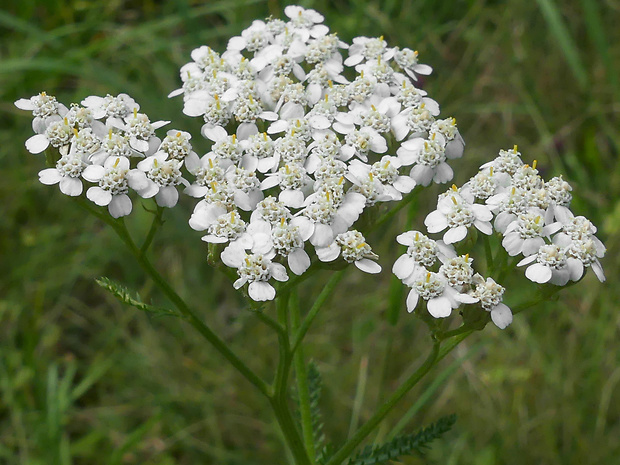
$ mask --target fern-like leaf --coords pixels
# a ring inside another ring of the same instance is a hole
[[[96,283],[116,297],[119,301],[142,311],[161,316],[174,316],[180,318],[184,318],[183,316],[175,311],[162,307],[157,307],[144,303],[137,292],[133,297],[127,288],[105,277],[100,277],[102,278],[96,279]]]
[[[376,446],[371,445],[367,446],[347,462],[347,465],[376,465],[385,464],[389,461],[395,460],[402,456],[411,455],[413,452],[424,453],[424,449],[430,448],[430,443],[434,440],[440,437],[450,430],[456,421],[456,415],[452,415],[441,418],[436,422],[414,434],[399,436],[382,445]]]
[[[323,432],[323,428],[322,417],[319,405],[322,387],[322,379],[315,362],[311,360],[308,366],[308,386],[310,402],[310,407],[312,426],[315,448],[315,452],[318,458],[317,460],[323,457],[323,453],[325,450],[325,436]]]

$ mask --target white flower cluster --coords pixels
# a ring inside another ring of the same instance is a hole
[[[192,61],[181,68],[182,87],[170,93],[170,97],[183,95],[185,115],[203,118],[202,135],[211,142],[211,150],[202,157],[187,157],[186,166],[196,179],[185,192],[199,199],[189,222],[193,229],[204,232],[203,241],[227,245],[221,255],[223,263],[237,270],[236,289],[247,283],[250,297],[258,301],[274,299],[275,289],[268,281],[289,279],[285,263],[293,274],[302,275],[311,264],[312,247],[319,261],[329,262],[340,258],[366,272],[377,273],[382,269],[362,234],[351,228],[365,209],[379,202],[399,201],[417,185],[449,182],[453,173],[446,160],[462,156],[464,145],[453,118],[439,119],[439,105],[414,84],[417,75],[431,73],[431,67],[418,63],[417,51],[388,47],[383,38],[357,37],[350,46],[331,33],[318,12],[290,5],[284,10],[288,20],[255,21],[239,36],[231,38],[222,54],[204,45],[191,52]],[[348,48],[348,59],[342,56]]]
[[[69,108],[57,102],[56,98],[43,92],[28,99],[20,99],[14,103],[19,109],[32,111],[34,118],[32,126],[36,134],[26,141],[26,148],[33,154],[41,153],[51,146],[57,149],[60,155],[55,167],[42,170],[39,174],[40,182],[47,185],[59,184],[62,193],[71,196],[80,196],[84,189],[83,180],[93,183],[86,192],[86,197],[99,206],[107,206],[112,217],[117,218],[131,214],[133,202],[129,196],[130,189],[135,191],[143,198],[155,197],[157,204],[163,207],[172,207],[176,205],[179,195],[176,185],[190,185],[182,176],[181,169],[187,156],[198,157],[192,150],[189,141],[191,137],[187,132],[173,130],[169,131],[163,141],[155,135],[155,130],[169,123],[165,121],[151,122],[147,115],[138,112],[140,107],[132,98],[125,94],[104,97],[90,96],[83,100],[80,105],[74,104]]]
[[[406,285],[411,288],[406,301],[408,312],[413,312],[422,298],[426,303],[426,307],[430,315],[436,318],[448,318],[453,310],[464,304],[472,304],[479,303],[483,309],[489,312],[492,320],[498,328],[505,329],[512,321],[512,312],[502,301],[504,288],[489,277],[485,280],[480,274],[474,272],[472,265],[473,259],[467,255],[458,256],[453,246],[441,241],[436,241],[417,231],[408,231],[396,237],[399,243],[408,247],[407,252],[398,258],[394,264],[392,272]]]
[[[395,262],[393,269],[394,274],[411,288],[406,306],[410,312],[414,310],[420,297],[427,301],[427,309],[432,316],[438,318],[450,316],[451,310],[465,303],[479,303],[483,309],[490,311],[493,322],[500,328],[506,327],[512,320],[510,309],[501,302],[504,288],[491,279],[474,274],[469,256],[457,257],[453,244],[463,240],[472,226],[487,236],[496,233],[502,237],[502,245],[509,257],[524,256],[517,266],[529,265],[524,274],[535,283],[550,283],[561,286],[582,278],[586,267],[590,267],[601,282],[605,278],[599,259],[605,254],[605,247],[595,235],[596,227],[583,216],[574,216],[570,209],[571,186],[559,176],[544,182],[536,169],[536,162],[531,166],[524,164],[516,146],[511,150],[501,150],[497,158],[481,166],[480,171],[460,188],[454,186],[439,196],[437,208],[426,217],[425,224],[430,233],[444,232],[443,240],[435,241],[416,231],[410,231],[397,237],[398,242],[408,246],[408,251]],[[438,260],[442,263],[437,272],[429,271]]]

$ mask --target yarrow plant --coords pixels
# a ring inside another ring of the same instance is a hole
[[[506,273],[518,267],[532,283],[562,286],[581,280],[588,267],[604,282],[600,260],[606,252],[591,221],[570,211],[571,187],[561,176],[544,181],[533,163],[526,165],[517,149],[503,150],[464,185],[448,187],[424,221],[428,235],[440,234],[436,240],[419,230],[406,231],[395,239],[407,249],[390,268],[409,290],[404,307],[430,325],[434,347],[427,360],[345,444],[331,450],[315,438],[316,414],[310,407],[307,365],[300,347],[314,317],[349,263],[369,275],[382,272],[380,260],[366,236],[400,207],[384,212],[393,203],[407,204],[425,185],[450,183],[454,174],[449,161],[463,156],[465,144],[453,117],[441,115],[440,106],[418,85],[418,77],[431,74],[431,67],[420,62],[417,50],[389,46],[383,37],[357,37],[348,45],[328,29],[320,12],[289,5],[284,11],[287,19],[256,20],[220,52],[205,45],[191,51],[191,61],[180,69],[181,87],[168,95],[182,100],[183,114],[202,120],[200,135],[209,148],[201,155],[192,147],[196,137],[178,128],[156,133],[171,122],[157,121],[140,112],[140,105],[127,94],[88,97],[67,107],[45,92],[14,103],[18,108],[32,112],[34,136],[26,141],[26,149],[33,154],[45,153],[49,167],[38,174],[43,185],[59,184],[60,190],[113,227],[151,278],[190,323],[269,400],[296,464],[372,463],[351,454],[404,395],[458,342],[490,321],[504,330],[517,312],[504,303]],[[150,264],[146,253],[165,209],[179,205],[180,193],[196,200],[188,224],[206,244],[209,262],[226,273],[249,300],[257,316],[278,332],[281,358],[273,384],[269,385],[240,360]],[[123,221],[138,200],[152,198],[157,206],[152,227],[143,247],[138,249]],[[318,269],[337,270],[302,321],[294,296],[296,286]],[[295,363],[301,418],[298,426],[286,401],[291,362]],[[484,264],[474,258],[478,237],[484,241]],[[107,280],[101,284],[122,298],[118,285]],[[261,303],[276,299],[276,317]],[[461,325],[453,330],[450,316],[460,314]]]

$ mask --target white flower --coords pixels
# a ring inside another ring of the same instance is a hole
[[[446,277],[439,273],[430,272],[420,268],[412,281],[411,288],[406,301],[407,309],[410,313],[414,311],[418,303],[420,297],[425,300],[429,314],[435,318],[445,318],[451,315],[452,309],[458,308],[463,303],[475,303],[478,299],[469,295],[460,293],[449,285],[447,283]]]
[[[15,102],[14,103],[16,107],[22,110],[31,111],[34,117],[32,124],[34,132],[38,134],[42,134],[48,126],[50,117],[64,117],[68,110],[64,105],[58,102],[54,96],[48,95],[44,92],[41,92],[40,94],[33,96],[28,99],[20,99]]]
[[[316,192],[306,199],[306,206],[302,211],[297,224],[300,228],[301,233],[304,240],[309,239],[311,244],[317,247],[326,247],[333,241],[336,235],[346,231],[359,217],[366,203],[366,199],[362,194],[350,192],[343,196],[340,206],[333,202],[334,196],[326,192]]]
[[[527,278],[534,282],[542,284],[549,282],[556,285],[563,286],[571,279],[576,277],[584,269],[573,260],[569,266],[564,248],[554,244],[540,246],[537,253],[525,258],[518,263],[518,267],[531,264],[526,270],[525,274]]]
[[[436,233],[448,228],[443,237],[445,244],[451,244],[463,240],[466,236],[469,227],[474,226],[484,234],[489,235],[493,232],[490,222],[492,218],[492,213],[486,206],[473,203],[467,197],[466,193],[457,191],[454,185],[452,190],[450,190],[439,199],[437,209],[429,214],[426,218],[424,222],[429,232]]]
[[[186,187],[190,185],[182,176],[180,169],[182,165],[182,161],[175,159],[168,160],[168,154],[164,152],[158,152],[137,164],[137,168],[145,173],[147,178],[148,184],[146,188],[138,192],[142,197],[147,198],[155,196],[156,201],[159,206],[171,208],[177,204],[179,196],[176,186],[183,183]]]
[[[387,43],[382,37],[376,38],[363,37],[361,36],[353,38],[353,43],[349,48],[349,56],[344,63],[347,66],[355,66],[365,60],[371,60],[380,58],[385,61],[390,59],[394,53],[394,49],[387,49]]]
[[[371,248],[366,242],[362,234],[358,231],[354,230],[350,230],[336,236],[335,240],[328,247],[317,247],[316,252],[319,259],[324,262],[330,262],[342,255],[343,259],[349,263],[353,263],[359,269],[368,273],[375,274],[381,272],[381,266],[373,260],[378,259],[378,256],[372,252]]]
[[[571,280],[576,281],[582,278],[585,267],[591,267],[600,282],[604,282],[606,278],[599,259],[603,257],[606,251],[605,247],[601,241],[593,235],[581,234],[577,236],[576,231],[572,231],[568,228],[573,235],[573,237],[565,232],[560,233],[555,236],[553,240],[555,244],[564,247],[567,258],[567,262],[571,271]]]
[[[541,247],[545,244],[544,237],[548,237],[559,230],[562,225],[558,222],[545,225],[544,212],[537,208],[532,208],[527,211],[518,215],[516,220],[509,224],[505,230],[502,245],[506,250],[510,256],[515,256],[521,253],[525,256],[533,255]]]
[[[108,94],[106,97],[90,96],[84,99],[81,103],[84,107],[89,108],[92,112],[93,118],[98,119],[106,117],[108,125],[119,126],[123,125],[122,119],[134,112],[139,110],[140,106],[127,94],[122,93],[115,97]]]
[[[265,190],[273,187],[279,185],[281,191],[278,198],[285,206],[292,208],[302,208],[305,198],[304,190],[311,186],[312,180],[307,174],[305,168],[301,165],[296,163],[286,164],[277,171],[279,172],[268,175],[261,183],[261,189]]]
[[[83,190],[83,185],[80,177],[83,171],[87,166],[80,154],[70,153],[61,157],[56,164],[56,167],[43,170],[39,172],[39,179],[42,184],[51,185],[58,183],[62,193],[71,196],[80,196]]]
[[[500,150],[499,156],[492,161],[484,164],[480,167],[482,169],[492,167],[494,168],[495,172],[505,172],[512,176],[523,163],[520,152],[517,149],[517,145],[515,145],[512,150]]]
[[[476,273],[473,280],[476,285],[473,296],[478,299],[483,309],[490,312],[493,323],[500,329],[504,329],[511,324],[513,318],[510,308],[503,303],[502,300],[505,288],[498,284],[491,278],[487,278],[485,282],[483,277]]]
[[[298,226],[296,226],[297,218],[294,218],[290,223],[286,221],[285,217],[281,217],[280,221],[270,223],[257,217],[253,217],[247,229],[248,234],[252,240],[252,253],[261,253],[267,256],[273,256],[278,255],[287,258],[287,262],[291,271],[297,275],[303,274],[309,267],[311,263],[310,258],[304,249],[304,241],[302,237]]]
[[[474,274],[471,264],[473,260],[468,254],[441,260],[443,263],[439,269],[439,273],[446,277],[448,284],[459,292],[465,292],[469,290]]]
[[[37,134],[29,138],[25,144],[28,151],[34,154],[40,153],[47,149],[50,145],[59,149],[61,153],[67,153],[71,141],[74,135],[74,128],[68,122],[67,118],[62,118],[59,116],[49,116],[46,121],[47,126],[43,134]]]
[[[191,134],[187,132],[173,129],[168,131],[166,136],[161,143],[157,151],[162,151],[166,153],[170,159],[175,159],[183,162],[187,157],[197,157],[197,154],[192,149],[190,142],[191,138]]]
[[[393,265],[392,272],[407,285],[411,286],[417,274],[420,269],[426,270],[435,264],[438,257],[442,262],[449,258],[454,258],[456,254],[453,247],[447,245],[441,241],[435,241],[418,231],[408,231],[397,236],[397,242],[408,247],[407,252],[399,257]]]
[[[251,298],[256,301],[266,301],[275,299],[275,288],[267,281],[272,278],[278,281],[284,281],[288,280],[285,267],[281,264],[272,262],[270,257],[260,254],[247,254],[245,246],[239,243],[232,243],[222,252],[221,257],[223,263],[228,266],[237,269],[238,278],[233,285],[236,290],[249,283],[248,293]]]
[[[429,65],[420,64],[418,61],[418,52],[404,47],[402,50],[397,50],[394,55],[394,60],[412,79],[417,80],[416,74],[429,75],[432,73],[432,69]]]
[[[211,190],[217,190],[216,186],[221,185],[226,183],[225,172],[232,164],[231,160],[226,160],[216,157],[206,155],[201,158],[191,156],[187,158],[185,164],[188,171],[196,177],[195,182],[185,189],[184,193],[197,198],[204,197]]]
[[[132,209],[132,203],[130,198],[127,194],[130,186],[134,190],[139,191],[147,187],[148,182],[144,173],[135,169],[130,170],[130,163],[128,158],[124,157],[108,157],[103,166],[97,165],[90,165],[85,168],[82,175],[87,180],[99,184],[89,188],[86,194],[87,198],[99,206],[108,206],[109,213],[115,218],[130,214]]]
[[[402,165],[407,166],[415,163],[409,175],[419,184],[427,186],[433,181],[437,183],[445,183],[451,180],[453,176],[453,170],[446,162],[447,157],[445,141],[442,135],[433,134],[431,138],[426,140],[421,138],[412,139],[402,143],[400,148],[397,150],[397,154],[401,161]]]

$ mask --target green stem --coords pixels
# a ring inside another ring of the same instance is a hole
[[[302,345],[294,353],[294,362],[301,417],[302,433],[306,451],[310,459],[311,463],[315,463],[315,452],[314,435],[310,402],[310,396],[308,384],[308,374]],[[296,331],[300,327],[301,317],[297,292],[291,294],[290,306],[291,312],[291,330]]]
[[[517,306],[511,309],[513,316],[546,300],[567,286],[554,286],[547,292],[542,291],[538,297],[530,301],[523,304]]]
[[[157,206],[157,209],[152,221],[151,226],[143,243],[140,248],[140,252],[143,256],[147,252],[152,242],[159,227],[163,224],[162,217],[164,211],[164,207]]]
[[[390,397],[363,426],[359,428],[352,438],[345,443],[327,463],[326,465],[338,465],[348,458],[355,449],[373,430],[395,406],[430,370],[437,362],[439,354],[440,342],[435,342],[431,351],[426,360]]]
[[[409,204],[417,196],[417,192],[415,190],[403,197],[403,198],[398,204],[398,205],[394,207],[389,211],[379,218],[370,229],[371,231],[388,221],[393,217],[403,208]]]
[[[483,239],[486,258],[487,270],[487,275],[492,275],[494,270],[494,264],[490,240],[489,236],[483,234]]]
[[[98,211],[82,198],[77,198],[78,203],[84,208],[111,226],[120,238],[130,250],[139,264],[166,296],[187,319],[192,326],[223,356],[252,384],[265,396],[269,397],[269,389],[266,383],[261,379],[236,355],[228,347],[189,307],[184,301],[158,272],[133,241],[122,219],[115,220],[105,214]]]
[[[466,325],[464,325],[460,327],[450,331],[448,331],[438,334],[438,340],[443,341],[452,337],[458,336],[464,334],[471,334],[475,330],[470,327]]]
[[[310,310],[304,319],[300,327],[296,332],[291,349],[293,353],[297,350],[310,327],[314,319],[325,302],[334,290],[337,285],[344,275],[345,269],[334,273],[320,293]]]
[[[294,457],[296,465],[311,465],[305,446],[294,421],[287,403],[287,388],[292,359],[292,353],[288,333],[289,326],[288,319],[288,306],[289,292],[280,292],[280,296],[276,297],[276,307],[279,324],[287,330],[278,334],[279,350],[279,361],[272,389],[272,394],[269,398],[271,405],[286,442]]]

